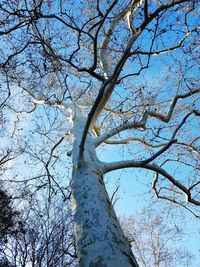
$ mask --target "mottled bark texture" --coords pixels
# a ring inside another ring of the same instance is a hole
[[[132,253],[130,245],[125,237],[109,198],[105,187],[101,170],[102,168],[101,164],[96,155],[93,139],[88,135],[84,150],[84,156],[81,158],[78,151],[82,133],[81,125],[84,125],[81,117],[76,116],[74,122],[74,136],[73,165],[74,165],[71,185],[72,189],[72,203],[74,215],[74,233],[79,261],[80,267],[101,267],[122,267],[138,266]]]

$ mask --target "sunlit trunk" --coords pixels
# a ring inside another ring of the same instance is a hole
[[[81,267],[97,266],[108,267],[119,267],[138,266],[131,251],[131,249],[124,235],[113,208],[105,188],[101,172],[101,166],[96,156],[92,138],[88,135],[87,141],[85,145],[84,155],[84,159],[80,160],[78,151],[80,142],[81,125],[85,125],[81,122],[81,118],[77,118],[77,122],[74,122],[74,135],[75,137],[73,155],[73,172],[71,185],[72,187],[72,197],[74,217],[74,232],[79,262]]]

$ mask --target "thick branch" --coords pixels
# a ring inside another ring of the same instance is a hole
[[[119,163],[119,166],[122,166],[127,164],[127,167],[132,167],[128,164],[135,165],[135,167],[141,167],[146,166],[155,159],[164,153],[172,144],[176,142],[176,140],[171,140],[163,147],[152,156],[149,158],[145,160],[137,161],[122,161],[117,163],[111,163],[107,164],[107,167],[105,167],[106,172],[107,172],[111,171],[109,169],[110,167],[112,171],[114,169],[112,169],[115,165],[116,167]],[[126,168],[124,167],[119,167],[122,168]]]
[[[90,68],[93,72],[96,69],[97,65],[98,49],[97,50],[98,46],[98,37],[99,33],[102,28],[103,25],[109,14],[117,3],[118,1],[119,0],[114,0],[113,2],[107,10],[106,12],[99,23],[98,23],[99,25],[96,32],[95,36],[93,40],[93,48],[94,58],[92,67]],[[102,12],[101,14],[103,15]],[[106,78],[106,75],[105,76]]]
[[[92,129],[95,124],[97,118],[106,104],[110,97],[115,87],[115,84],[128,57],[132,46],[148,23],[152,21],[160,12],[179,3],[186,2],[182,0],[183,1],[177,1],[172,4],[167,5],[163,5],[162,7],[157,9],[133,34],[129,41],[123,54],[121,58],[115,68],[111,77],[104,82],[95,101],[94,105],[89,113],[85,128],[83,134],[80,146],[80,155],[83,155],[85,141],[90,127]],[[150,112],[148,115],[153,117],[162,118],[163,116],[159,114]],[[185,95],[183,96],[179,96],[174,102],[174,106],[179,98],[183,98],[186,97]],[[172,107],[172,112],[174,108],[174,107]],[[169,118],[171,117],[170,115]]]
[[[19,87],[29,95],[32,97],[32,102],[34,106],[33,109],[35,109],[37,105],[47,105],[55,107],[61,109],[68,109],[68,108],[72,109],[73,104],[68,104],[58,101],[58,99],[52,99],[50,98],[55,97],[55,94],[51,95],[53,96],[48,97],[42,96],[44,97],[38,97],[30,90],[20,84],[18,84]],[[66,98],[71,98],[70,96]]]
[[[113,31],[118,22],[125,18],[127,16],[128,25],[130,30],[132,31],[131,23],[130,21],[135,10],[141,5],[141,1],[137,0],[132,2],[130,2],[124,9],[121,13],[117,15],[113,18],[107,31],[106,31],[104,39],[100,48],[100,60],[101,64],[104,74],[105,78],[111,77],[112,73],[111,67],[109,63],[109,58],[108,47],[111,36],[113,33]]]
[[[103,41],[100,47],[100,61],[103,72],[106,79],[110,77],[111,75],[111,71],[110,66],[108,62],[108,47],[110,39],[110,38],[117,23],[122,18],[120,13],[117,17],[112,20],[108,29],[105,34]],[[115,4],[118,2],[116,1],[112,3]],[[104,16],[104,21],[106,17],[107,16]],[[110,6],[113,7],[113,6],[114,5]]]
[[[96,138],[95,142],[96,144],[96,146],[98,146],[106,140],[111,137],[119,133],[128,129],[139,128],[144,128],[148,117],[146,113],[145,112],[142,118],[139,122],[130,122],[124,123],[121,125],[109,131],[108,131],[100,136]]]
[[[190,203],[195,205],[200,206],[200,202],[192,198],[191,195],[190,189],[188,189],[181,183],[170,175],[169,173],[159,166],[154,164],[149,164],[143,165],[143,161],[133,161],[129,160],[131,161],[122,161],[110,163],[105,163],[104,165],[103,172],[106,173],[115,170],[126,168],[142,168],[151,170],[163,176],[169,180],[169,181],[186,195],[186,201]]]
[[[60,109],[64,109],[71,108],[72,105],[62,103],[61,105],[58,101],[59,100],[44,99],[46,100],[42,99],[35,99],[34,97],[33,102],[33,103],[35,106],[39,104],[42,105],[47,105],[59,108]]]
[[[158,8],[152,13],[148,16],[146,20],[144,20],[144,21],[138,29],[142,30],[141,31],[155,18],[163,11],[170,9],[170,8],[180,4],[182,3],[189,2],[188,0],[180,0],[176,1],[171,1],[171,3],[164,5],[162,5]]]
[[[148,0],[145,0],[144,3],[144,17],[146,21],[148,18]]]
[[[130,25],[130,21],[131,18],[129,17],[132,17],[133,13],[138,7],[139,6],[141,1],[137,0],[135,1],[131,2],[126,6],[122,12],[114,17],[110,23],[110,25],[108,29],[105,34],[102,44],[100,48],[100,60],[101,64],[104,74],[105,78],[107,78],[111,76],[112,75],[112,71],[111,67],[109,63],[109,57],[108,48],[111,36],[113,33],[113,31],[118,22],[122,20],[123,18],[127,16],[128,24],[129,25]],[[129,28],[130,30],[130,26],[129,26]]]
[[[174,110],[177,103],[178,99],[183,99],[188,97],[192,95],[200,92],[200,91],[199,87],[198,89],[188,92],[184,94],[176,95],[173,100],[168,111],[167,115],[163,115],[163,114],[151,111],[146,111],[146,112],[148,116],[156,118],[164,122],[168,123],[172,116]]]
[[[12,27],[5,31],[0,31],[0,36],[9,34],[10,33],[23,27],[28,25],[30,22],[30,20],[25,20],[27,21],[23,20],[25,21],[20,22]]]
[[[173,203],[181,206],[186,209],[193,214],[196,218],[200,218],[200,216],[199,216],[186,206],[182,203],[177,201],[176,199],[169,196],[163,195],[160,194],[161,190],[165,188],[161,187],[158,191],[157,186],[157,184],[159,176],[158,172],[157,174],[156,172],[155,178],[152,184],[152,188],[154,191],[157,198],[161,199],[166,200]],[[191,188],[187,189],[190,190],[190,189]],[[168,190],[172,191],[169,189],[168,189]],[[167,189],[166,187],[165,189]]]
[[[182,47],[182,46],[184,42],[187,38],[188,37],[194,32],[200,29],[200,27],[198,27],[186,33],[184,36],[177,45],[161,50],[155,51],[143,51],[137,50],[132,52],[131,51],[129,55],[131,56],[137,54],[146,55],[150,56],[148,55],[158,55],[170,52],[179,48]]]
[[[142,118],[139,122],[125,123],[109,131],[108,131],[100,136],[97,137],[95,143],[96,141],[96,146],[98,146],[102,143],[104,142],[111,137],[119,133],[128,129],[139,128],[145,128],[146,123],[149,117],[153,117],[162,121],[166,123],[168,123],[171,118],[178,99],[183,99],[199,92],[200,92],[200,88],[195,90],[184,94],[178,95],[176,95],[172,102],[168,111],[167,115],[165,115],[151,111],[145,111]],[[172,138],[173,139],[180,128],[185,122],[188,117],[193,113],[198,116],[198,111],[193,111],[186,115],[186,116],[183,120],[178,128],[176,129]],[[123,140],[120,141],[123,142]]]
[[[139,28],[137,31],[133,32],[132,36],[129,41],[120,59],[112,72],[112,75],[106,80],[102,86],[103,87],[102,91],[104,91],[98,95],[96,99],[98,98],[98,104],[95,100],[95,111],[94,111],[92,116],[88,117],[88,125],[89,125],[88,129],[91,128],[90,126],[92,125],[92,127],[94,126],[97,118],[103,109],[106,105],[116,85],[116,82],[127,59],[128,59],[130,51],[132,47],[132,46],[142,32]],[[137,5],[141,2],[137,0],[133,2],[132,7],[131,6],[133,12],[139,5]],[[125,15],[129,9],[125,10],[119,16],[119,20],[122,19],[122,15]],[[108,41],[106,37],[105,38],[105,45],[103,46],[107,47],[109,39]],[[101,97],[98,96],[101,95]],[[112,30],[111,33],[112,35]]]
[[[153,148],[157,148],[162,147],[166,145],[166,143],[158,144],[152,144],[147,142],[143,139],[139,138],[136,138],[132,137],[134,138],[129,138],[118,140],[105,140],[104,143],[107,144],[111,145],[122,144],[128,144],[134,142],[138,142],[145,146]]]
[[[197,111],[197,110],[193,110],[187,114],[182,120],[178,126],[175,130],[173,134],[172,138],[175,138],[176,135],[180,129],[185,123],[188,118],[193,114],[195,114],[195,116],[200,116],[200,112]]]
[[[177,141],[176,139],[171,139],[173,140],[169,140],[171,141],[167,144],[152,156],[146,160],[143,161],[143,165],[145,165],[151,162],[159,156],[163,154],[169,147]]]

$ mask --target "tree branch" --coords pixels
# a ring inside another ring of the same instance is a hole
[[[200,91],[199,87],[198,89],[192,91],[184,94],[178,95],[175,96],[172,102],[168,111],[167,115],[165,115],[151,111],[145,111],[143,115],[141,120],[139,122],[125,123],[109,131],[108,131],[100,136],[97,137],[95,141],[96,145],[97,146],[98,146],[104,142],[109,138],[119,133],[128,129],[139,128],[145,128],[146,123],[149,117],[153,117],[166,123],[168,123],[172,116],[175,107],[177,103],[178,99],[183,99],[200,92]],[[198,111],[194,110],[193,111],[187,114],[178,128],[175,130],[174,135],[172,138],[173,139],[181,126],[182,126],[187,118],[188,117],[193,113],[198,116]],[[120,141],[123,142],[123,140]]]
[[[144,3],[144,19],[147,20],[148,18],[148,0],[145,0]]]
[[[143,161],[133,161],[129,160],[131,161],[122,161],[110,163],[104,163],[103,172],[106,173],[115,170],[126,168],[142,168],[146,169],[151,170],[161,175],[166,178],[175,186],[186,195],[186,201],[190,203],[195,205],[200,206],[200,202],[192,198],[190,190],[177,180],[170,175],[169,173],[159,166],[155,164],[149,164],[143,165]]]
[[[146,111],[146,112],[148,116],[156,118],[166,123],[168,123],[172,116],[173,112],[178,100],[181,99],[187,98],[188,97],[192,95],[200,92],[200,88],[199,87],[198,89],[188,92],[184,94],[176,95],[173,100],[168,111],[167,115],[164,115],[160,113],[158,113],[151,111]]]
[[[89,129],[91,125],[94,126],[97,118],[107,103],[115,87],[116,83],[117,80],[126,61],[128,57],[131,48],[133,44],[137,39],[141,33],[140,29],[139,31],[135,32],[129,41],[124,52],[111,75],[102,85],[98,95],[92,108],[88,116],[88,120],[87,120],[85,129],[84,130],[82,141],[80,147],[82,152],[84,145],[86,136]],[[107,47],[109,41],[106,36],[103,42],[105,42],[104,46]],[[118,18],[122,19],[122,15],[126,14],[126,8],[123,14],[123,11]],[[134,6],[139,3],[139,0],[134,1],[134,2],[132,7],[136,7]],[[112,29],[111,31],[110,35],[111,33],[112,35]]]
[[[95,143],[96,147],[103,143],[106,140],[111,137],[119,133],[128,129],[139,128],[144,128],[148,117],[147,113],[144,113],[142,119],[138,122],[128,122],[124,123],[121,125],[113,129],[108,131],[95,139]]]
[[[189,36],[194,32],[199,30],[200,28],[200,27],[198,27],[192,30],[187,32],[177,45],[162,50],[154,51],[142,51],[138,50],[131,52],[130,52],[129,56],[135,55],[137,54],[146,55],[150,56],[148,55],[157,55],[167,53],[177,49],[181,47],[182,47],[182,46],[184,42],[187,38]]]
[[[187,210],[193,214],[196,218],[200,218],[200,216],[195,213],[190,209],[182,203],[177,201],[176,199],[169,197],[171,196],[161,195],[160,193],[163,188],[163,186],[159,191],[156,186],[158,181],[159,176],[158,173],[156,173],[155,178],[152,185],[152,188],[155,193],[156,197],[159,199],[165,200],[173,203],[177,205],[179,205]],[[191,188],[187,189],[190,190],[190,189]]]
[[[139,138],[136,138],[132,137],[134,138],[130,138],[118,140],[105,140],[104,143],[107,144],[111,145],[122,144],[128,144],[132,142],[138,142],[145,146],[153,148],[158,148],[166,145],[166,143],[158,144],[152,144],[147,142],[143,139]]]
[[[123,161],[112,163],[107,164],[107,167],[105,167],[106,172],[108,172],[115,169],[112,168],[115,167],[113,168],[117,167],[118,165],[121,166],[126,166],[124,167],[119,167],[120,170],[120,168],[131,167],[132,164],[134,168],[134,166],[137,167],[141,167],[146,166],[155,159],[164,153],[170,146],[176,142],[176,140],[170,140],[165,146],[158,151],[152,156],[149,158],[145,160],[137,161]],[[130,167],[129,165],[130,163]]]

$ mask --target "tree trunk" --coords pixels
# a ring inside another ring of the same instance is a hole
[[[116,215],[112,206],[104,184],[100,166],[101,166],[96,156],[92,138],[88,135],[87,141],[85,145],[84,155],[84,159],[79,159],[79,147],[82,130],[80,128],[82,124],[79,119],[74,124],[74,135],[75,137],[73,153],[73,170],[71,186],[72,188],[72,206],[74,214],[74,233],[76,244],[78,258],[80,267],[131,267],[129,266],[139,267],[132,253],[131,248],[126,239],[123,232]]]

